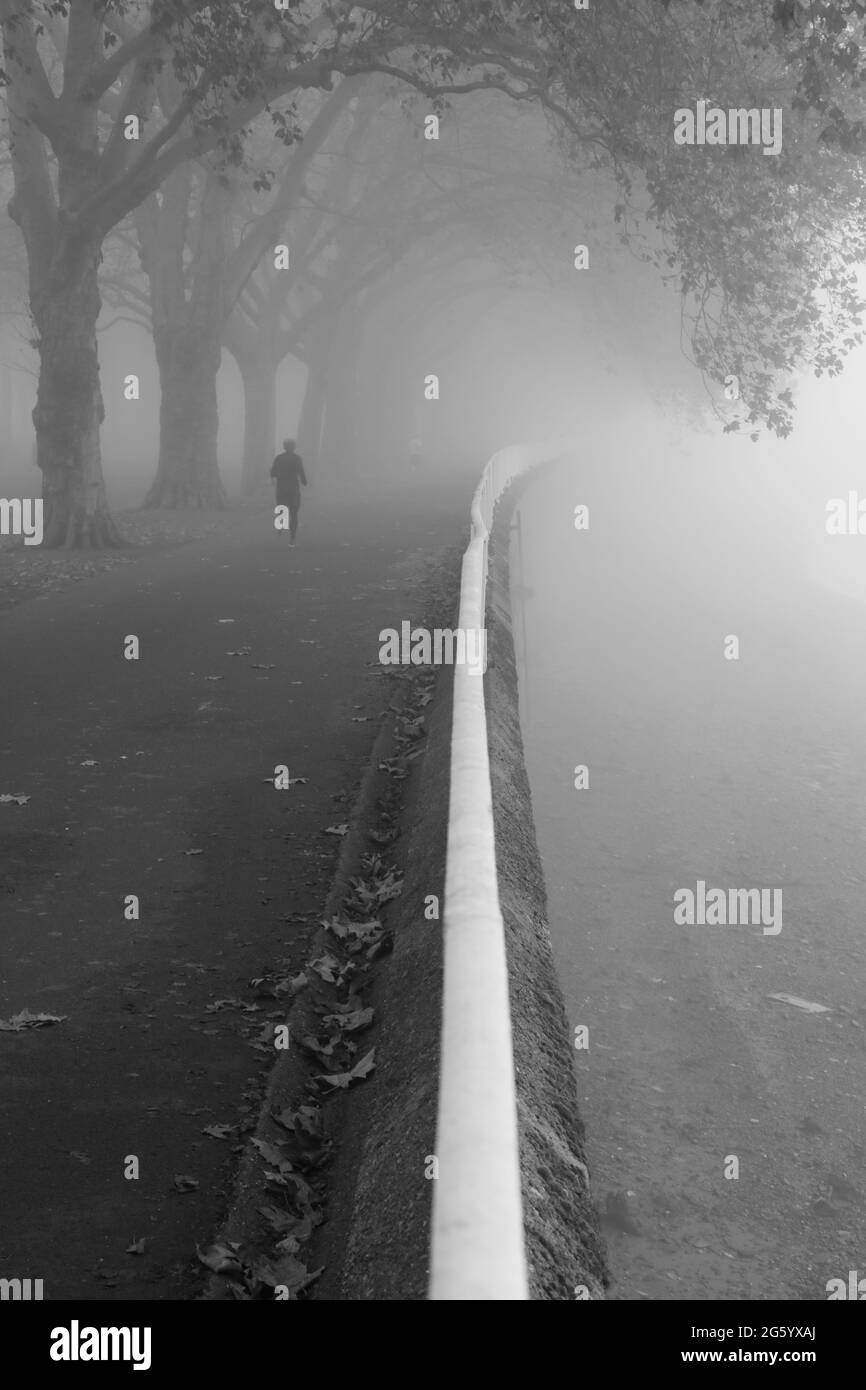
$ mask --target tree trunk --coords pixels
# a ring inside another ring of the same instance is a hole
[[[308,377],[299,420],[297,448],[307,467],[315,468],[319,462],[327,392],[327,378],[329,358],[333,338],[334,318],[329,316],[318,325],[313,334],[307,359]]]
[[[355,424],[355,446],[361,456],[376,470],[405,463],[409,440],[418,432],[412,412],[413,395],[423,390],[421,376],[414,380],[406,368],[407,343],[390,320],[377,318],[369,324],[363,338],[358,374],[357,409]]]
[[[145,502],[145,507],[220,509],[226,507],[226,498],[219,472],[217,450],[219,424],[216,381],[221,359],[220,335],[195,325],[174,325],[154,331],[154,338],[161,388],[160,433],[160,453],[156,477]]]
[[[33,417],[37,440],[37,462],[43,476],[44,522],[43,545],[48,548],[106,548],[125,544],[108,509],[101,463],[100,431],[104,410],[99,374],[96,327],[101,305],[97,277],[100,249],[98,243],[70,243],[57,249],[47,281],[31,296],[31,307],[39,335],[40,375]]]
[[[342,321],[326,374],[326,397],[322,455],[328,469],[336,474],[344,474],[355,470],[358,463],[358,445],[357,434],[361,409],[359,393],[359,366],[362,355],[364,314],[355,309]]]
[[[268,484],[269,470],[275,454],[276,410],[276,385],[278,365],[273,358],[256,356],[239,362],[244,392],[244,450],[242,474],[242,493],[249,496]]]

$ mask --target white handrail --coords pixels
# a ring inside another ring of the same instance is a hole
[[[438,1173],[433,1196],[430,1301],[529,1299],[524,1249],[517,1116],[505,941],[499,901],[483,678],[467,664],[456,664],[454,682],[444,914],[444,982],[436,1151]],[[485,628],[488,543],[495,505],[505,488],[523,471],[568,452],[574,441],[561,440],[548,443],[508,447],[494,455],[486,465],[470,506],[471,538],[462,562],[458,624],[465,634]]]

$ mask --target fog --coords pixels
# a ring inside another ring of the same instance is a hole
[[[465,101],[430,95],[466,63],[442,57],[453,6],[407,41],[403,27],[370,59],[354,6],[275,7],[246,37],[259,64],[305,52],[317,74],[257,105],[219,144],[210,108],[171,111],[191,67],[153,90],[115,35],[147,111],[130,143],[168,132],[156,184],[131,178],[111,61],[92,141],[108,152],[84,214],[108,206],[78,262],[66,244],[61,192],[74,182],[42,126],[0,176],[35,244],[28,157],[52,166],[41,191],[57,215],[49,273],[27,308],[28,267],[18,226],[0,213],[0,493],[45,499],[50,535],[38,559],[3,534],[9,666],[4,784],[19,991],[5,1031],[67,1023],[82,998],[94,1074],[110,1099],[93,1119],[74,1074],[54,1111],[55,1062],[28,1055],[43,1110],[68,1140],[42,1193],[40,1245],[57,1287],[99,1299],[104,1231],[118,1245],[127,1207],[76,1233],[76,1266],[63,1267],[62,1221],[104,1199],[87,1151],[89,1122],[146,1150],[153,1115],[208,1116],[158,1151],[165,1168],[130,1218],[120,1257],[144,1254],[144,1229],[161,1233],[160,1268],[126,1276],[143,1297],[192,1296],[191,1250],[212,1273],[239,1273],[233,1248],[204,1259],[191,1225],[164,1220],[164,1193],[224,1197],[231,1184],[207,1140],[245,1139],[265,1089],[240,1092],[252,1047],[274,1062],[263,1021],[310,984],[302,969],[347,992],[330,1041],[302,1033],[330,1096],[356,1080],[353,1033],[372,1025],[353,972],[306,953],[352,846],[369,879],[349,878],[362,918],[400,896],[402,791],[451,687],[417,687],[397,706],[375,659],[377,633],[426,604],[452,623],[471,496],[491,455],[513,444],[569,441],[511,495],[510,583],[523,744],[569,1036],[590,1028],[589,1056],[574,1056],[597,1207],[609,1242],[615,1298],[803,1299],[862,1257],[863,1071],[863,828],[866,823],[866,507],[865,345],[848,352],[836,377],[809,369],[836,333],[855,334],[848,254],[827,237],[863,217],[854,159],[863,130],[856,83],[851,129],[813,127],[829,101],[794,104],[800,49],[783,62],[792,6],[777,6],[751,82],[774,72],[803,128],[770,150],[680,148],[666,104],[673,82],[704,91],[705,6],[692,6],[672,49],[667,4],[642,6],[659,42],[645,48],[624,7],[593,5],[586,49],[559,42],[586,5],[502,6],[468,26],[486,72],[495,38],[506,78],[466,81]],[[672,914],[676,893],[714,880],[728,890],[784,892],[785,932],[685,930]],[[332,1142],[324,1126],[284,1110],[301,1155],[291,1182],[309,1195]],[[31,1250],[29,1173],[44,1145],[34,1126],[14,1174],[17,1250]],[[40,98],[63,91],[64,5],[33,48],[57,46]],[[351,948],[371,963],[395,944],[380,921],[361,921]],[[330,69],[318,46],[331,27],[361,53]],[[717,78],[739,91],[744,49],[739,31]],[[240,1297],[272,1296],[277,1274],[258,1263]],[[227,1037],[224,1062],[211,1041],[232,1011],[257,1032]],[[258,1206],[289,1251],[296,1214]],[[367,1117],[352,1133],[337,1185],[368,1141]],[[773,431],[785,387],[796,401],[791,434]],[[862,528],[831,535],[828,508],[861,516]],[[371,752],[393,713],[400,716],[386,761]],[[210,44],[222,7],[193,7]],[[730,1155],[743,1160],[743,1184],[721,1182]],[[55,928],[30,953],[32,918]],[[311,1254],[292,1296],[318,1280]],[[78,264],[77,300],[56,271]],[[240,94],[255,90],[254,63],[237,78]],[[320,1211],[297,1216],[313,1241]],[[398,788],[372,794],[368,771]],[[402,82],[396,62],[424,67]],[[334,951],[349,931],[332,919]],[[544,116],[526,97],[546,92]]]
[[[693,592],[707,586],[777,587],[793,574],[810,574],[852,596],[866,598],[866,579],[856,537],[826,534],[827,503],[855,491],[866,496],[866,453],[860,382],[866,369],[866,348],[854,350],[837,378],[798,376],[792,381],[797,406],[793,433],[786,439],[722,433],[725,401],[720,387],[705,384],[682,348],[679,301],[646,267],[636,266],[620,262],[641,287],[646,315],[639,329],[623,319],[612,282],[610,313],[605,314],[605,275],[596,276],[592,301],[580,291],[505,289],[491,303],[458,305],[405,321],[387,339],[389,352],[369,386],[368,414],[376,421],[376,439],[362,441],[357,459],[311,459],[310,467],[328,487],[351,486],[359,474],[368,490],[392,491],[403,470],[410,437],[423,440],[428,476],[474,483],[489,455],[508,444],[569,436],[575,440],[572,491],[561,497],[564,525],[576,505],[594,500],[609,521],[639,511],[643,519],[635,550],[611,562],[610,585],[628,583],[632,566],[650,583],[686,575]],[[100,349],[106,412],[102,444],[109,495],[116,507],[138,505],[152,480],[159,443],[159,386],[152,341],[145,328],[116,322],[100,335]],[[0,349],[6,406],[4,459],[7,491],[18,478],[31,489],[38,476],[30,471],[35,375],[20,333],[7,331]],[[230,495],[240,492],[244,395],[235,361],[225,350],[218,378],[220,470]],[[279,368],[274,444],[296,432],[309,371],[290,355]],[[140,376],[140,400],[124,400],[123,381],[130,371]],[[431,371],[441,379],[439,400],[424,400],[423,379]],[[381,350],[382,328],[366,338],[361,353]],[[610,546],[617,546],[615,525],[607,532]]]

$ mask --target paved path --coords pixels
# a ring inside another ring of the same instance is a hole
[[[57,1026],[0,1033],[0,1192],[0,1277],[44,1278],[46,1298],[141,1299],[190,1297],[196,1241],[206,1246],[229,1193],[237,1131],[224,1140],[202,1135],[204,1125],[241,1123],[254,1112],[268,1057],[252,1047],[266,1014],[207,1006],[224,998],[256,1003],[248,979],[301,964],[307,935],[324,901],[340,840],[321,832],[346,816],[378,724],[351,721],[382,709],[382,688],[368,664],[377,660],[379,629],[416,616],[406,598],[426,555],[458,540],[464,497],[435,512],[409,500],[384,506],[315,496],[306,497],[299,544],[291,551],[266,510],[240,513],[233,537],[150,557],[0,615],[0,792],[29,795],[27,804],[0,803],[0,1019],[28,1010],[66,1016]],[[307,782],[282,793],[265,783],[279,763]],[[140,661],[122,659],[127,634],[140,638]],[[124,920],[124,899],[140,896],[140,920]],[[180,1193],[174,1175],[195,1177],[198,1188]],[[129,1155],[137,1157],[139,1177],[128,1179]],[[144,1237],[144,1255],[124,1253]]]

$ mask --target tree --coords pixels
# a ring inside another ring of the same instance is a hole
[[[154,4],[102,0],[0,0],[10,145],[16,190],[8,211],[23,233],[28,257],[31,309],[39,341],[40,379],[34,419],[45,502],[45,545],[114,545],[121,539],[106,505],[98,434],[104,414],[96,348],[96,325],[100,309],[98,274],[102,243],[109,231],[187,161],[219,148],[230,152],[230,139],[280,93],[328,88],[336,61],[345,64],[358,39],[354,26],[327,18],[304,29],[266,7],[252,14],[242,5],[209,6],[194,0],[154,0]],[[171,111],[159,113],[154,96],[156,78],[169,67],[177,81]],[[298,135],[292,116],[281,115],[276,131],[287,141]]]
[[[697,360],[715,377],[739,366],[748,417],[784,432],[791,416],[780,373],[804,362],[835,371],[860,319],[851,266],[864,249],[856,212],[864,187],[858,148],[858,92],[848,101],[846,61],[859,76],[863,7],[849,0],[841,6],[842,29],[833,31],[832,6],[816,2],[802,25],[783,22],[774,0],[609,0],[578,13],[570,0],[486,0],[470,7],[452,0],[307,0],[284,12],[229,0],[218,5],[186,0],[0,0],[15,194],[9,208],[27,244],[31,308],[39,340],[40,379],[35,421],[46,504],[45,544],[111,544],[120,540],[105,503],[99,447],[102,412],[95,333],[99,309],[98,263],[105,235],[186,162],[220,148],[229,157],[232,138],[279,96],[289,99],[289,112],[276,113],[275,133],[291,141],[301,132],[290,103],[307,89],[330,90],[335,75],[386,74],[438,102],[450,96],[491,88],[544,108],[560,133],[565,154],[590,151],[618,173],[626,196],[645,195],[642,212],[660,227],[690,303]],[[786,102],[789,135],[780,159],[762,158],[760,151],[677,150],[671,138],[671,109],[715,90],[729,104],[761,105],[773,85]],[[154,94],[158,76],[169,67],[177,81],[177,101],[169,112],[158,109]],[[809,240],[797,234],[806,213]]]
[[[388,85],[367,80],[364,87],[366,109],[353,109],[333,131],[310,166],[297,202],[286,210],[283,234],[291,247],[291,271],[276,270],[266,256],[249,278],[224,333],[224,342],[238,362],[247,398],[244,475],[250,488],[273,442],[275,382],[279,364],[288,352],[308,364],[308,384],[298,429],[304,451],[331,470],[348,468],[357,450],[360,424],[370,425],[371,404],[359,391],[359,359],[365,321],[383,295],[393,295],[395,282],[428,281],[428,300],[448,298],[453,272],[473,257],[477,287],[464,279],[459,292],[469,301],[474,292],[487,293],[495,276],[504,287],[504,269],[491,273],[490,257],[510,269],[511,278],[534,279],[544,253],[552,265],[557,257],[551,237],[557,200],[563,203],[558,268],[570,263],[569,240],[574,211],[565,208],[565,194],[572,193],[574,180],[552,156],[543,123],[533,112],[512,113],[501,99],[479,96],[448,118],[448,138],[438,150],[420,137],[423,113],[405,111],[407,101]],[[392,333],[391,345],[406,338]]]
[[[182,164],[165,183],[160,197],[151,193],[135,213],[142,263],[150,283],[153,329],[161,386],[160,453],[157,474],[146,505],[158,506],[192,505],[203,507],[223,505],[224,496],[217,463],[217,378],[224,327],[252,271],[265,252],[272,252],[284,218],[300,190],[307,169],[324,139],[349,105],[357,89],[357,79],[342,80],[334,93],[314,95],[314,107],[303,142],[292,147],[273,189],[268,176],[246,169],[246,151],[238,138],[230,161],[217,150],[197,167]],[[240,219],[234,215],[244,181],[255,181],[259,189],[255,214]]]

